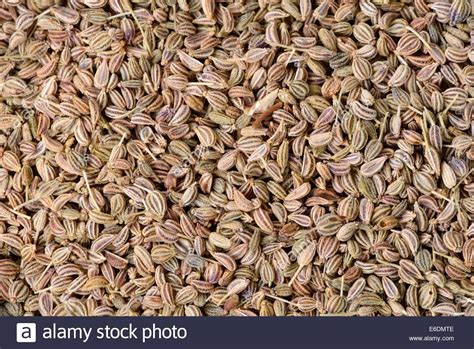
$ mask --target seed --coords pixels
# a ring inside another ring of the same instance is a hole
[[[114,217],[112,215],[102,212],[93,211],[89,212],[89,217],[91,220],[92,221],[96,223],[101,224],[107,225],[115,223]]]
[[[397,53],[403,56],[408,56],[412,55],[418,51],[422,46],[422,45],[421,41],[412,33],[408,32],[406,34],[401,37],[397,45]]]
[[[316,228],[317,232],[323,236],[330,236],[336,234],[339,229],[341,228],[342,224],[342,219],[335,214],[325,214],[318,219],[316,223]]]
[[[326,132],[324,133],[314,134],[309,137],[309,144],[314,147],[321,147],[326,145],[330,143],[332,139],[332,132]]]
[[[461,22],[465,21],[471,12],[471,8],[472,6],[468,1],[464,0],[454,0],[451,5],[449,9],[449,14],[448,14],[450,22],[450,25],[454,25]]]
[[[424,309],[429,309],[433,307],[436,301],[437,296],[437,292],[436,288],[433,284],[429,283],[425,283],[424,285],[420,287],[419,294],[419,302],[420,306]]]
[[[175,298],[176,304],[182,304],[180,305],[192,303],[196,298],[197,298],[198,294],[197,290],[194,287],[190,286],[186,286],[178,291]]]
[[[261,208],[257,208],[254,212],[254,218],[256,223],[264,232],[269,233],[273,232],[273,224],[268,213]]]
[[[211,233],[209,237],[209,241],[216,246],[226,250],[230,249],[232,245],[231,241],[227,238],[226,237],[216,233]]]
[[[213,256],[216,260],[216,261],[227,269],[231,271],[235,271],[237,269],[237,265],[234,259],[228,255],[223,253],[214,253]]]
[[[379,172],[382,168],[387,158],[386,156],[382,156],[362,165],[361,168],[361,174],[365,176],[370,177],[374,175]]]
[[[461,315],[454,304],[446,302],[444,302],[436,305],[431,308],[431,312],[432,311],[439,314],[445,315],[449,315],[453,316],[457,315]]]
[[[389,86],[398,87],[402,86],[408,79],[411,73],[411,69],[406,65],[400,65],[396,70],[392,76],[388,83]]]
[[[388,298],[393,299],[398,299],[400,296],[399,290],[398,289],[394,282],[390,279],[384,276],[383,278],[382,276],[382,284],[385,292]]]
[[[88,278],[88,279],[84,284],[81,289],[81,291],[86,292],[91,291],[98,288],[103,288],[109,285],[109,282],[102,276],[95,276]]]
[[[413,183],[418,190],[425,194],[429,194],[430,193],[436,189],[436,184],[433,177],[431,177],[428,173],[424,172],[415,172],[413,178]]]
[[[112,40],[110,36],[107,32],[97,32],[92,38],[89,43],[90,47],[95,51],[98,52],[102,52],[106,50],[111,46],[112,42]]]
[[[176,252],[174,248],[172,246],[166,245],[156,245],[151,251],[151,256],[152,260],[156,263],[162,264],[168,261],[175,256]]]
[[[215,4],[214,0],[202,0],[201,3],[203,11],[208,19],[212,19],[214,18]]]
[[[311,187],[309,183],[303,183],[303,184],[299,186],[289,194],[285,197],[285,201],[298,200],[306,196],[310,191]]]
[[[219,305],[227,298],[234,294],[237,294],[241,292],[246,289],[249,283],[249,281],[245,279],[234,279],[227,287],[227,294],[218,302],[218,306]]]
[[[367,59],[360,57],[356,56],[353,61],[352,64],[352,70],[354,75],[359,81],[363,81],[368,79],[371,77],[372,73],[372,67],[370,63]]]

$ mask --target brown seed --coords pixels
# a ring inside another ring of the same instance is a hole
[[[339,229],[341,228],[342,224],[342,220],[341,218],[334,214],[326,214],[322,216],[316,221],[316,228],[317,232],[323,236],[328,236],[336,234]]]

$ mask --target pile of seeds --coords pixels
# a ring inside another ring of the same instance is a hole
[[[240,0],[2,0],[0,8],[0,303],[4,313],[15,315],[88,315],[259,316],[326,315],[393,316],[474,315],[474,192],[473,173],[474,147],[474,16],[470,0]]]

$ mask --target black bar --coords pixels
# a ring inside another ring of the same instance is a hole
[[[111,348],[115,349],[146,348],[158,348],[181,349],[194,348],[217,349],[286,348],[319,348],[323,349],[344,348],[387,349],[474,349],[474,317],[454,317],[348,318],[289,317],[285,318],[220,318],[118,317],[109,318],[101,317],[2,317],[0,321],[0,349],[32,348],[71,349]],[[24,340],[31,340],[30,326],[24,323],[36,324],[36,343],[17,343],[17,339]],[[132,339],[100,339],[100,335],[116,336],[121,328],[122,335]],[[56,338],[68,332],[69,339]],[[129,335],[130,328],[135,336]],[[155,338],[145,338],[154,334]],[[47,338],[54,334],[55,339]]]

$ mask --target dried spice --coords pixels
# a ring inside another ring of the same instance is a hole
[[[0,7],[0,307],[9,315],[76,316],[134,315],[193,316],[391,316],[474,315],[474,185],[473,181],[474,15],[470,0],[314,0],[269,0],[234,2],[215,0],[125,0],[3,0]]]

